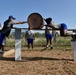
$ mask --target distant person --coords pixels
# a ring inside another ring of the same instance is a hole
[[[49,24],[47,25],[53,29],[57,29],[60,30],[60,35],[65,37],[68,36],[74,36],[75,35],[76,37],[76,33],[74,32],[68,32],[68,28],[66,24],[64,23],[57,24],[57,25],[52,23],[52,22]],[[46,26],[46,25],[45,24],[45,26]]]
[[[46,18],[48,19],[44,19],[47,24],[45,27],[45,31],[46,43],[46,48],[44,49],[48,49],[49,47],[49,42],[50,44],[50,49],[53,49],[52,44],[52,32],[48,26],[48,24],[50,24],[52,20],[51,18]]]
[[[13,28],[13,25],[18,24],[23,24],[28,22],[23,21],[25,22],[14,22],[14,21],[16,18],[11,15],[10,15],[6,21],[4,23],[2,30],[0,32],[0,42],[1,44],[5,42],[4,41],[5,37],[8,37],[11,31],[11,28]],[[3,44],[2,52],[4,52],[4,46]]]
[[[56,40],[57,34],[56,30],[53,30],[52,32],[53,38],[53,42],[56,43],[57,39]]]
[[[35,37],[34,31],[30,29],[33,29],[30,27],[28,27],[28,29],[25,34],[25,39],[27,40],[28,48],[29,50],[30,46],[30,44],[33,50],[33,44]]]

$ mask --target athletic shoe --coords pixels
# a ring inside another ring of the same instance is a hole
[[[50,47],[50,49],[53,49],[53,47]]]
[[[3,54],[5,52],[0,52],[0,54]]]

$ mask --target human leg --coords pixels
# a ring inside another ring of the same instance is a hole
[[[31,39],[30,40],[30,41],[32,49],[33,49],[33,41],[35,40]]]
[[[4,45],[2,45],[2,50],[4,53]]]
[[[71,36],[76,35],[76,33],[74,32],[68,32],[68,29],[66,24],[62,23],[61,26],[60,31],[60,35],[63,36]]]
[[[28,50],[30,47],[30,41],[31,40],[27,39],[28,46]]]
[[[28,44],[28,50],[30,48],[30,44]]]
[[[49,42],[49,34],[46,34],[46,48],[48,48]]]
[[[1,46],[3,53],[4,51],[4,39],[2,42],[2,46]]]
[[[50,45],[50,49],[53,49],[52,44],[52,34],[49,34]]]
[[[49,45],[49,39],[46,39],[46,46],[48,49]]]
[[[52,39],[50,39],[50,49],[53,49],[52,43]]]
[[[3,52],[4,50],[4,38],[5,38],[2,34],[1,32],[0,35],[0,50],[1,48]]]
[[[33,50],[33,43],[31,43],[32,48]]]
[[[70,36],[76,36],[76,33],[74,32],[68,32],[68,30],[64,29],[65,30],[61,30],[61,36],[65,36],[63,37]]]

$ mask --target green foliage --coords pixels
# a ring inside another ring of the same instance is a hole
[[[42,46],[45,45],[46,41],[45,43],[45,38],[37,38],[36,37],[37,41],[35,39],[34,44],[34,45],[38,46]]]
[[[53,46],[57,46],[56,45],[59,47],[65,47],[63,46],[69,47],[70,45],[71,37],[60,37],[58,33],[57,36],[58,34],[56,42],[53,42]],[[36,32],[35,35],[34,46],[45,46],[46,45],[46,41],[45,34],[43,33]],[[14,33],[15,32],[13,32],[6,41],[6,46],[15,46]],[[22,32],[22,38],[20,39],[22,39],[21,43],[22,47],[26,46],[27,45],[27,41],[25,39],[25,34],[26,33]]]
[[[45,33],[41,33],[37,32],[35,33],[35,37],[39,38],[44,37],[45,37]],[[15,32],[12,32],[9,36],[9,38],[14,38],[15,34]],[[21,37],[24,38],[25,36],[25,32],[21,32]]]
[[[39,38],[44,37],[45,37],[45,34],[43,33],[36,32],[35,35],[35,37]]]

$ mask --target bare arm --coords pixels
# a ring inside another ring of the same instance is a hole
[[[53,29],[61,29],[51,24],[47,24],[49,25],[44,25],[50,27]]]
[[[51,22],[51,21],[47,23],[46,19],[44,17],[43,19],[47,24],[43,26],[47,26],[52,28],[53,29],[59,29],[59,27]]]
[[[48,24],[44,25],[45,26],[51,27],[51,28],[55,29],[56,28],[52,25],[50,24],[46,25]]]
[[[23,24],[28,22],[26,21],[22,21],[24,22],[14,22],[14,24]]]

